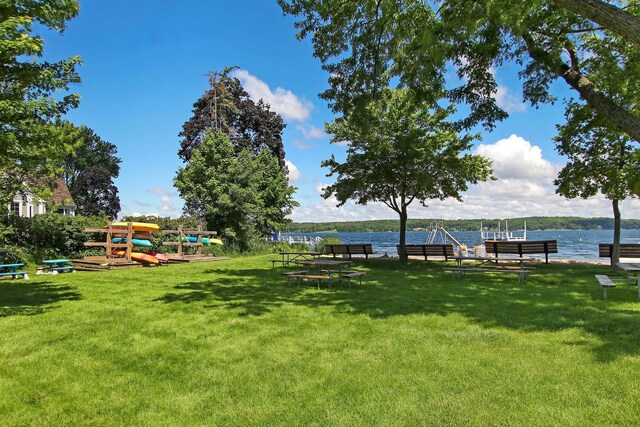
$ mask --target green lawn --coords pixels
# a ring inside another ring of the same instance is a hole
[[[15,425],[536,425],[586,426],[635,425],[640,418],[640,307],[635,287],[611,289],[606,303],[592,275],[609,271],[606,267],[574,265],[539,266],[523,285],[512,275],[470,275],[458,282],[440,263],[415,261],[403,267],[394,260],[357,261],[356,267],[369,273],[362,286],[334,285],[334,289],[316,289],[311,285],[289,287],[265,256],[224,261],[107,272],[85,272],[0,282],[0,425]]]

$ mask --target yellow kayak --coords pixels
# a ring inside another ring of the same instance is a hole
[[[153,223],[131,222],[133,231],[141,231],[152,232],[159,231],[159,226]],[[116,222],[111,224],[113,228],[127,228],[129,223],[127,222]]]

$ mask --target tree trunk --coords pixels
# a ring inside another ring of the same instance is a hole
[[[566,81],[572,88],[576,90],[585,101],[590,106],[600,114],[608,119],[622,131],[626,133],[635,141],[640,142],[640,119],[633,114],[627,109],[622,107],[617,104],[607,95],[600,91],[592,81],[576,69],[569,66],[559,57],[552,55],[547,51],[537,46],[532,37],[528,34],[521,35],[527,45],[527,49],[532,59],[546,66],[548,70],[554,73]]]
[[[611,31],[625,38],[636,45],[640,45],[640,18],[622,9],[601,0],[552,0],[557,4],[583,17],[599,24],[606,29]]]
[[[614,218],[614,227],[613,248],[611,260],[611,265],[613,273],[619,270],[617,264],[619,261],[620,248],[621,232],[621,218],[619,206],[619,200],[615,199],[611,201],[612,203]]]
[[[399,258],[400,262],[407,262],[406,247],[406,235],[407,217],[408,217],[406,205],[402,204],[401,210],[399,214],[400,216],[400,225],[399,248]]]

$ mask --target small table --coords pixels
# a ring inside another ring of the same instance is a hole
[[[0,264],[0,277],[5,276],[12,276],[13,279],[17,278],[17,276],[22,276],[26,280],[28,280],[28,276],[26,272],[18,271],[20,267],[24,266],[24,263],[15,263],[13,264]]]
[[[289,266],[291,262],[295,263],[299,261],[313,260],[323,254],[320,252],[299,252],[291,251],[289,252],[277,252],[281,256],[281,260],[271,260],[272,264],[272,269],[275,265],[275,263],[282,263],[283,266]]]
[[[636,284],[638,287],[638,298],[640,301],[640,263],[615,263],[619,268],[627,272],[627,288],[629,289],[631,282],[631,278],[635,276]]]
[[[301,260],[291,261],[300,265],[304,265],[314,269],[319,270],[323,268],[327,268],[328,274],[330,281],[333,276],[332,268],[337,269],[338,273],[339,282],[342,283],[341,271],[342,273],[342,267],[350,265],[352,261],[324,260],[316,259],[314,260]]]

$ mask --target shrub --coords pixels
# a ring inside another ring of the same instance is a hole
[[[327,244],[340,244],[342,243],[339,237],[330,236],[324,238],[320,241],[314,246],[314,251],[319,252],[324,252],[325,246]]]

